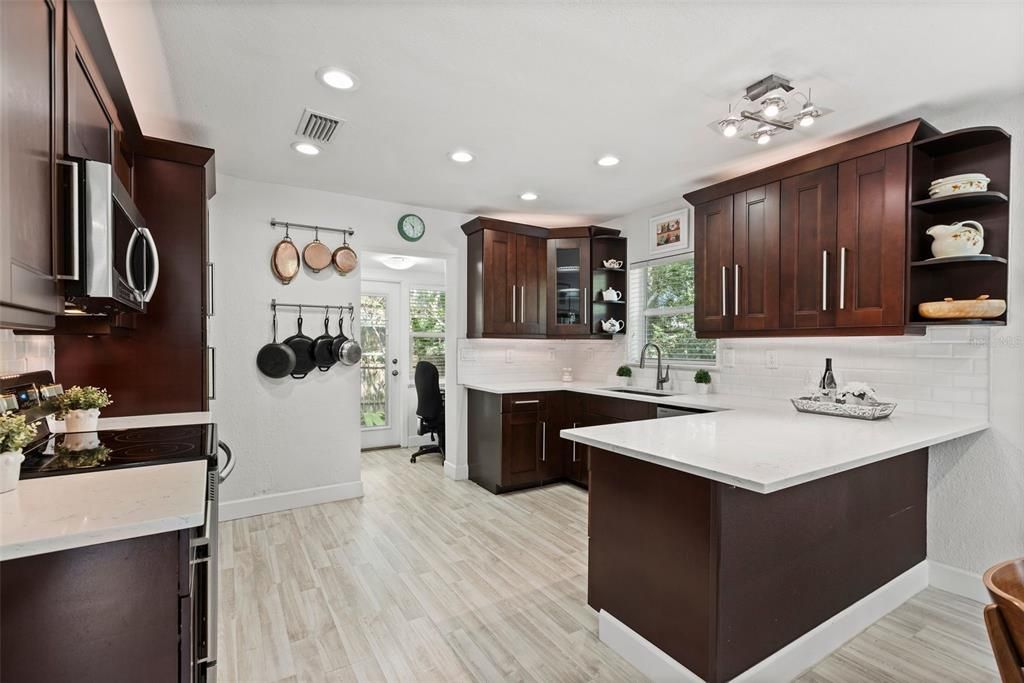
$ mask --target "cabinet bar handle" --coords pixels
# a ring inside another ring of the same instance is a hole
[[[208,299],[207,304],[207,317],[214,317],[214,275],[215,275],[213,262],[207,262],[208,274],[208,280],[207,295]]]
[[[828,251],[823,249],[822,256],[822,311],[828,311],[827,302],[828,267]]]
[[[572,463],[577,461],[576,449],[577,443],[574,439],[572,442]],[[578,423],[574,422],[572,425],[573,429],[577,428]]]
[[[585,325],[589,323],[589,311],[591,304],[589,297],[589,292],[588,288],[584,288],[584,295],[583,299],[584,307],[583,306],[584,323]]]
[[[738,263],[734,265],[734,315],[738,316],[740,312],[740,266]]]
[[[722,278],[722,289],[721,293],[722,311],[722,316],[727,317],[727,266],[722,266],[721,276]]]
[[[846,254],[847,250],[845,246],[840,249],[840,272],[839,295],[839,309],[845,309],[845,281],[846,259]]]
[[[542,421],[542,449],[541,462],[546,461],[546,421]]]
[[[80,240],[79,187],[79,166],[77,162],[57,159],[57,163],[71,168],[71,210],[72,218],[71,223],[72,257],[73,262],[71,274],[61,274],[55,267],[55,279],[77,281],[81,278],[80,267]]]
[[[525,322],[525,286],[521,286],[520,291],[520,322],[523,323]]]
[[[512,322],[515,323],[516,321],[516,286],[512,284]]]
[[[216,400],[216,348],[211,346],[207,348],[209,352],[208,377],[208,389],[207,400]]]
[[[514,400],[513,405],[537,404],[539,404],[540,401],[537,399],[532,400]]]

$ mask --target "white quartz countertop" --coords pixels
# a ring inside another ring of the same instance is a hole
[[[44,477],[22,480],[15,490],[0,494],[0,561],[52,552],[199,526],[205,521],[206,462],[201,460],[158,465]]]
[[[563,438],[757,492],[769,493],[988,429],[986,420],[925,416],[896,412],[890,417],[875,422],[799,413],[786,401],[717,394],[703,395],[649,396],[607,391],[608,383],[571,382],[466,383],[467,388],[496,393],[570,391],[715,411],[702,414],[561,430]]]
[[[23,479],[15,490],[0,494],[0,561],[200,526],[205,521],[206,461],[198,460],[183,462]],[[108,418],[100,418],[99,429],[118,429],[211,423],[210,413],[199,412]],[[64,423],[57,422],[55,431],[59,431]]]

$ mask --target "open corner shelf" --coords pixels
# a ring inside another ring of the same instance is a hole
[[[985,254],[980,254],[976,255],[971,255],[935,258],[910,262],[912,267],[937,267],[949,264],[958,263],[989,263],[1008,264],[1007,258]]]
[[[594,268],[594,272],[626,272],[626,268],[611,268],[600,267]]]
[[[972,208],[993,204],[1008,203],[1008,198],[1004,193],[995,191],[986,191],[955,194],[939,197],[919,200],[912,202],[912,208],[934,213]]]
[[[924,139],[913,144],[914,150],[923,152],[931,156],[938,156],[955,153],[999,142],[1009,143],[1010,137],[1006,131],[998,127],[990,126],[983,126],[963,129]]]
[[[603,304],[620,305],[624,305],[627,303],[622,300],[615,301],[607,300],[609,301],[603,300],[595,300],[593,304]]]

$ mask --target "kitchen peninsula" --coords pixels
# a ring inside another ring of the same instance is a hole
[[[614,424],[561,431],[563,437],[589,448],[589,604],[601,613],[601,638],[649,675],[668,675],[674,680],[768,680],[795,675],[833,648],[847,638],[843,625],[857,622],[857,608],[876,619],[925,586],[928,462],[928,446],[986,429],[986,422],[903,415],[873,423],[797,413],[783,402],[742,400],[750,407],[651,421]],[[674,396],[674,404],[728,407],[730,398]]]

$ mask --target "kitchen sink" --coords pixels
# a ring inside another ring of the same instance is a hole
[[[654,396],[674,396],[679,394],[676,392],[671,392],[662,390],[633,388],[615,387],[603,389],[604,390],[617,393],[635,394],[639,395]]]

